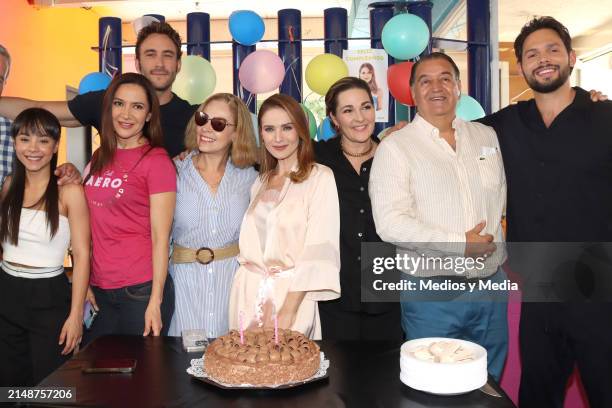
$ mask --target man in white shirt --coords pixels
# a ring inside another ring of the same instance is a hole
[[[465,122],[455,116],[455,110],[460,94],[459,70],[453,60],[443,53],[433,53],[419,60],[413,67],[411,78],[411,90],[419,112],[410,124],[386,137],[377,149],[372,167],[370,181],[370,195],[377,232],[384,241],[398,243],[414,248],[427,247],[428,251],[417,250],[417,254],[446,253],[453,247],[455,259],[467,257],[482,261],[482,267],[463,270],[450,270],[418,271],[412,279],[429,278],[437,282],[471,283],[486,280],[498,282],[505,278],[499,267],[505,259],[501,222],[505,205],[506,185],[503,166],[496,135],[492,128],[477,123]],[[402,297],[402,326],[408,339],[427,337],[445,337],[466,339],[480,344],[487,349],[489,371],[496,379],[500,378],[507,351],[507,303],[498,301],[477,301],[468,293],[458,293],[449,301],[411,301],[411,292],[403,292]]]

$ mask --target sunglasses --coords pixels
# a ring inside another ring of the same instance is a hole
[[[199,126],[203,126],[210,121],[212,129],[218,132],[222,131],[228,126],[235,126],[235,124],[228,123],[226,119],[222,118],[215,117],[211,118],[205,113],[201,111],[197,111],[195,115],[195,123]]]

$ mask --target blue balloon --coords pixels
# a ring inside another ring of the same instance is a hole
[[[253,45],[262,39],[265,31],[265,26],[261,17],[256,13],[250,10],[239,10],[231,13],[229,20],[229,30],[234,40],[240,44],[248,46]]]
[[[481,118],[485,116],[485,112],[484,110],[477,100],[467,95],[462,94],[457,104],[456,109],[456,116],[466,121],[470,121],[475,120]]]
[[[317,131],[317,140],[327,140],[334,137],[336,134],[336,132],[332,126],[329,117],[325,117],[325,118],[321,123]]]
[[[78,93],[81,94],[94,91],[105,90],[111,82],[112,78],[108,75],[104,73],[98,72],[94,72],[88,74],[81,79],[78,90]]]
[[[421,54],[429,44],[430,36],[429,28],[422,18],[412,14],[399,14],[390,19],[384,26],[381,36],[383,46],[387,53],[396,59],[405,60],[411,59]]]

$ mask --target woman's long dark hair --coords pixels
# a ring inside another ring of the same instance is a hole
[[[0,235],[0,242],[7,240],[14,245],[18,245],[19,226],[24,197],[26,180],[26,173],[25,166],[14,155],[12,175],[8,190],[2,202],[1,210]],[[19,134],[35,134],[39,136],[48,136],[59,143],[61,129],[59,121],[53,114],[46,110],[38,108],[29,108],[20,113],[12,124],[11,133],[14,142]],[[49,226],[52,238],[57,233],[59,222],[59,194],[57,182],[57,178],[54,173],[57,166],[57,153],[54,153],[50,162],[50,174],[48,184],[45,192],[35,204],[25,208],[45,210],[46,214],[47,224]]]
[[[115,95],[119,87],[125,84],[134,84],[140,86],[144,91],[146,95],[151,117],[149,121],[145,123],[143,130],[143,136],[148,140],[151,147],[161,147],[163,144],[163,136],[160,119],[160,109],[157,95],[153,86],[147,78],[140,74],[134,73],[126,73],[115,77],[104,94],[102,110],[102,114],[100,134],[100,148],[96,150],[92,158],[90,171],[88,176],[99,173],[108,165],[113,161],[117,147],[116,135],[113,124],[112,113],[112,106]]]

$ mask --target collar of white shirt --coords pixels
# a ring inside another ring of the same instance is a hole
[[[415,126],[417,126],[422,129],[425,133],[429,135],[433,138],[439,138],[439,130],[420,115],[417,113],[414,118],[412,122]],[[451,125],[453,129],[457,130],[457,134],[464,123],[462,119],[455,117]]]

